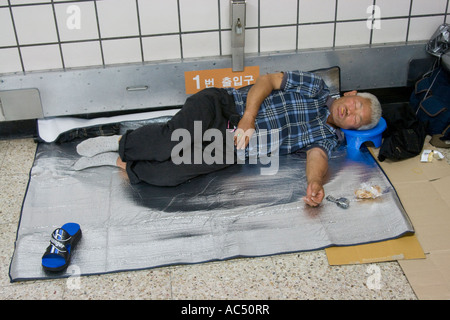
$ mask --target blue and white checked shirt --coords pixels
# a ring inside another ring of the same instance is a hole
[[[292,153],[300,149],[309,149],[313,147],[321,147],[330,158],[331,152],[338,144],[337,130],[326,123],[330,113],[326,103],[329,96],[329,90],[321,77],[309,72],[291,71],[293,72],[284,72],[284,76],[280,90],[274,90],[264,101],[258,113],[255,123],[255,131],[247,151],[248,155],[255,154],[260,155],[274,152],[278,149],[280,155]],[[237,111],[242,117],[244,113],[248,91],[228,88],[228,93],[234,96]]]

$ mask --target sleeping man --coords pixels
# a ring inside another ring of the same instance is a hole
[[[236,154],[243,152],[248,158],[252,153],[252,149],[256,149],[257,157],[285,155],[302,149],[307,153],[306,168],[307,188],[304,200],[306,204],[315,207],[321,203],[325,195],[323,185],[331,152],[339,143],[339,128],[365,130],[376,126],[381,116],[381,107],[377,98],[370,93],[346,92],[342,97],[335,99],[331,97],[328,88],[322,79],[313,73],[297,71],[264,74],[259,77],[254,85],[248,90],[207,88],[189,97],[178,113],[165,123],[152,123],[118,136],[98,137],[85,140],[77,146],[77,152],[82,156],[74,165],[75,170],[104,165],[118,166],[125,170],[131,183],[144,182],[160,186],[175,186],[195,177],[221,169],[240,161]],[[256,148],[251,141],[257,141]]]

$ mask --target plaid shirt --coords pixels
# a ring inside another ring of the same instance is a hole
[[[289,154],[301,149],[307,150],[314,147],[321,147],[330,158],[331,152],[338,144],[338,138],[336,130],[325,122],[330,114],[327,104],[327,100],[329,96],[329,90],[322,78],[312,73],[306,72],[292,71],[294,72],[285,72],[280,90],[274,90],[262,103],[255,122],[255,133],[247,151],[247,155],[257,154],[259,157],[263,154],[272,153],[278,149],[279,154]],[[237,112],[242,116],[244,113],[248,91],[228,88],[228,93],[233,95],[236,105]]]

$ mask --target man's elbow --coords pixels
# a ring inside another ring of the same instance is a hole
[[[269,86],[270,86],[271,90],[279,90],[281,87],[281,85],[283,77],[283,73],[271,73],[260,76],[257,80],[257,81],[264,83]]]
[[[307,151],[307,157],[310,158],[319,159],[323,160],[328,161],[328,156],[326,152],[321,148],[317,147],[313,148],[312,148]]]

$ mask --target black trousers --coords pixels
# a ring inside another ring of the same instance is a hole
[[[124,134],[119,144],[119,154],[122,160],[127,164],[126,169],[131,183],[145,182],[156,186],[175,186],[195,177],[225,168],[231,164],[228,150],[234,150],[233,141],[233,135],[228,128],[236,126],[240,119],[235,106],[234,99],[224,89],[208,88],[197,93],[187,99],[181,110],[174,115],[167,123],[157,123],[146,125],[135,130],[131,130]],[[211,150],[211,141],[203,141],[204,134],[209,129],[216,129],[215,133],[220,132],[223,136],[221,147],[213,150],[215,162],[205,161],[203,153],[207,147]],[[182,148],[180,136],[173,141],[172,134],[178,129],[182,129],[182,133],[190,135],[190,161],[181,162],[172,160],[172,151],[182,149],[180,155],[186,159],[189,155],[186,148]]]

